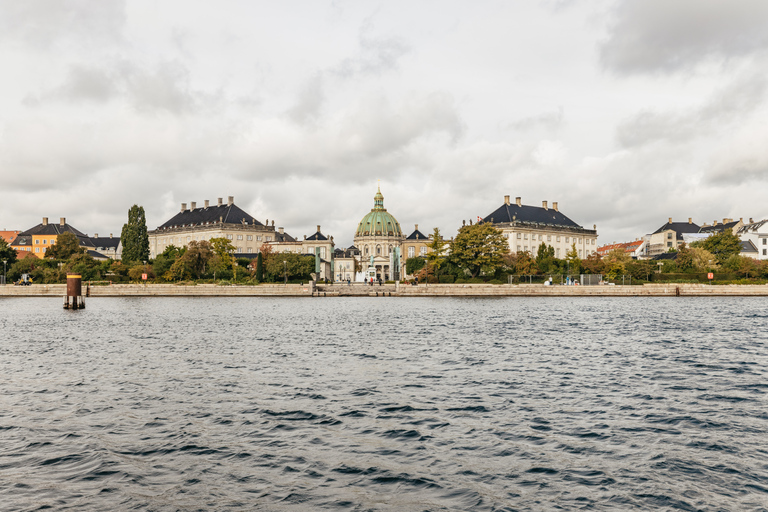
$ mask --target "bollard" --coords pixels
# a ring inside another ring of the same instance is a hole
[[[82,296],[81,274],[67,274],[67,294],[64,299],[64,309],[71,309],[76,310],[85,308],[85,302]]]

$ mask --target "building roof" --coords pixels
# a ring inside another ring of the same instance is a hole
[[[419,240],[429,241],[429,237],[420,232],[417,227],[406,239],[407,240]]]
[[[603,246],[597,248],[597,254],[604,255],[616,249],[621,249],[628,253],[632,253],[638,249],[644,243],[644,240],[635,240],[637,241],[622,243],[616,243]]]
[[[573,221],[562,213],[555,209],[518,204],[506,202],[490,214],[483,218],[481,222],[490,222],[494,224],[515,222],[525,224],[533,224],[585,229]]]
[[[120,237],[89,237],[91,244],[95,247],[101,249],[112,249],[116,250],[119,245],[120,241]]]
[[[758,221],[743,225],[737,232],[739,234],[747,233],[749,231],[755,232],[760,230],[767,222],[768,224],[768,219]]]
[[[94,250],[87,250],[86,253],[93,258],[99,260],[109,260],[110,258]]]
[[[12,244],[13,241],[20,232],[21,231],[5,230],[4,231],[0,231],[0,238],[4,239],[9,245]]]
[[[374,208],[367,214],[361,220],[356,231],[355,236],[390,236],[403,237],[402,231],[398,221],[383,207],[383,197],[379,188],[374,198]]]
[[[187,209],[178,213],[159,227],[157,229],[169,229],[173,228],[200,225],[216,224],[220,222],[227,224],[241,224],[248,225],[263,226],[263,224],[237,206],[233,203],[191,209]]]
[[[273,235],[275,236],[274,242],[280,242],[284,243],[289,242],[296,242],[297,240],[293,237],[287,233],[283,232],[284,233],[277,232]]]
[[[317,232],[316,232],[312,235],[306,238],[307,241],[326,241],[329,239],[318,230]]]
[[[690,222],[668,222],[662,226],[652,233],[653,234],[660,233],[664,231],[671,230],[676,233],[676,239],[681,240],[683,239],[682,236],[683,233],[698,233],[701,227],[694,223]]]
[[[751,253],[758,254],[758,250],[750,239],[745,241],[741,241],[740,243],[740,247],[741,247],[740,253]]]
[[[659,254],[652,257],[653,260],[676,260],[678,256],[678,252],[665,252],[660,254]]]
[[[733,221],[731,222],[718,224],[716,225],[702,226],[699,231],[701,233],[718,233],[722,231],[727,228],[732,231],[735,226],[740,222],[738,221]]]
[[[32,237],[28,235],[21,234],[15,238],[12,244],[14,246],[32,246]]]
[[[85,235],[81,232],[65,222],[63,223],[41,223],[19,234],[19,236],[50,235],[59,235],[65,232],[70,232],[74,234],[78,237],[85,237]]]

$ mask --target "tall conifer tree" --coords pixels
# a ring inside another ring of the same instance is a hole
[[[144,208],[134,204],[129,210],[128,215],[128,223],[124,224],[121,234],[121,242],[123,247],[122,254],[122,260],[128,262],[137,261],[147,261],[149,258],[149,242]]]

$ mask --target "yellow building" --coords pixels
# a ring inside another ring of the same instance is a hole
[[[48,248],[56,244],[58,236],[66,232],[70,232],[80,239],[82,245],[87,245],[83,240],[87,240],[87,236],[67,223],[63,216],[58,224],[50,224],[47,217],[43,217],[41,223],[19,234],[11,245],[13,249],[24,251],[29,251],[41,258],[45,256],[45,253]]]

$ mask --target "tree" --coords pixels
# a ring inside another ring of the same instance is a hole
[[[738,255],[741,251],[741,240],[728,229],[724,229],[722,232],[712,235],[706,239],[697,241],[691,244],[694,247],[698,247],[709,251],[715,258],[718,264],[723,264],[727,259],[733,255]]]
[[[591,254],[586,258],[581,261],[582,266],[585,273],[590,274],[603,274],[605,271],[605,265],[602,258],[597,252]]]
[[[496,228],[490,223],[481,223],[473,225],[466,225],[461,227],[451,247],[452,259],[461,267],[469,271],[472,278],[477,277],[481,272],[493,273],[503,264],[503,256],[509,252],[507,241],[504,237],[502,231]]]
[[[79,239],[72,232],[65,232],[58,236],[55,244],[48,247],[45,253],[45,258],[67,260],[73,255],[85,253],[85,249],[81,247]]]
[[[149,243],[144,208],[134,204],[129,210],[128,215],[128,223],[124,224],[121,234],[122,254],[122,259],[127,262],[143,262],[149,260]]]
[[[267,272],[272,279],[276,281],[283,279],[284,274],[290,280],[309,280],[315,269],[315,257],[308,255],[302,255],[291,253],[280,253],[272,255],[269,259],[266,268]]]
[[[690,249],[692,260],[692,268],[699,271],[713,271],[719,268],[714,255],[705,249],[700,247],[693,243]]]
[[[98,276],[98,269],[100,265],[96,260],[89,255],[83,252],[71,255],[67,261],[66,268],[67,272],[72,272],[80,274],[83,280],[92,280]]]
[[[627,255],[624,249],[619,247],[612,250],[606,255],[602,259],[604,267],[604,271],[609,279],[615,279],[627,273],[627,266],[631,261],[631,257]]]
[[[573,243],[571,248],[566,254],[566,267],[569,274],[580,274],[581,266],[581,261],[578,255],[575,243]]]
[[[0,237],[0,264],[2,261],[6,261],[5,266],[6,270],[12,266],[17,260],[17,254],[15,250],[10,246],[6,240]]]
[[[426,254],[427,260],[434,269],[436,274],[439,276],[439,270],[446,260],[444,254],[446,250],[447,243],[443,238],[438,228],[434,228],[432,239],[432,241],[426,246],[432,250]]]
[[[263,257],[260,251],[257,256],[256,266],[256,270],[255,274],[256,280],[260,282],[264,280],[264,272]]]
[[[550,273],[555,259],[555,249],[551,246],[547,246],[543,241],[538,248],[536,259],[536,266],[540,272],[546,273]]]
[[[414,257],[406,259],[406,275],[413,275],[424,267],[426,263],[425,259],[421,257]]]

